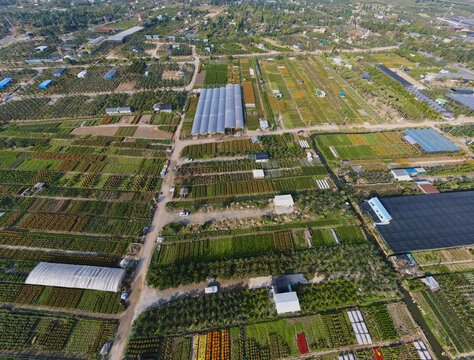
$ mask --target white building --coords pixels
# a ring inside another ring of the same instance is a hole
[[[277,214],[289,213],[293,212],[294,202],[292,196],[289,194],[285,195],[279,195],[275,196],[274,200],[275,210]]]
[[[254,170],[253,171],[253,178],[256,179],[264,179],[264,170],[262,169],[256,169]]]
[[[279,314],[291,312],[296,312],[301,310],[298,298],[296,292],[288,292],[284,293],[274,293],[273,296],[277,313]]]
[[[214,285],[210,286],[208,286],[205,288],[205,292],[206,294],[217,293],[218,291],[218,286]]]
[[[394,169],[390,171],[394,177],[397,181],[411,181],[412,179],[410,175],[403,169]]]
[[[82,71],[77,74],[78,79],[79,78],[85,78],[87,74],[87,71],[85,70]]]

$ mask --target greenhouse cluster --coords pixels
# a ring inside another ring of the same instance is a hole
[[[244,116],[243,112],[241,88],[239,84],[228,84],[224,87],[216,88],[206,88],[202,89],[195,115],[191,135],[224,133],[227,128],[244,128]]]

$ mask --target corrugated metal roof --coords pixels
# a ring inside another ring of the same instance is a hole
[[[135,33],[145,28],[138,26],[137,26],[126,30],[114,35],[111,36],[106,40],[111,41],[123,41],[124,38]]]
[[[120,290],[126,272],[122,269],[92,266],[81,265],[61,264],[40,262],[29,274],[25,282],[26,284],[86,289],[116,292]]]
[[[379,199],[375,197],[367,201],[381,222],[388,222],[393,219],[392,218],[388,212],[382,204]]]

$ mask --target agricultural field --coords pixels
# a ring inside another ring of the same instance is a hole
[[[99,320],[42,312],[19,310],[11,310],[1,309],[0,314],[0,331],[2,335],[0,339],[0,352],[8,354],[36,353],[54,356],[72,356],[80,358],[89,358],[99,351],[105,343],[113,338],[117,325],[116,321]]]
[[[91,118],[97,116],[104,116],[106,107],[130,106],[136,111],[150,111],[156,102],[170,104],[176,109],[180,109],[184,106],[187,96],[186,90],[179,92],[168,90],[164,90],[135,92],[132,96],[125,93],[119,93],[101,94],[93,96],[83,95],[76,95],[66,96],[55,99],[48,97],[26,97],[19,100],[11,101],[0,105],[0,121],[25,120],[50,119]]]
[[[412,61],[410,61],[405,58],[393,53],[374,53],[376,54],[371,54],[366,57],[370,58],[374,63],[381,63],[387,67],[392,68],[411,67],[415,65]]]
[[[87,313],[118,314],[126,308],[120,303],[120,293],[24,284],[29,272],[40,262],[117,267],[124,256],[135,254],[141,247],[143,229],[149,225],[154,211],[154,196],[161,186],[161,179],[158,175],[166,159],[165,149],[169,146],[169,140],[151,140],[134,138],[137,126],[123,126],[112,136],[72,136],[71,131],[83,124],[93,124],[96,120],[68,120],[60,122],[48,122],[10,126],[0,131],[2,146],[0,153],[0,243],[0,304],[19,305],[75,310]],[[95,340],[82,344],[73,336],[70,352],[88,353]],[[67,335],[63,344],[54,346],[57,352],[68,348]],[[113,335],[115,328],[106,324],[107,340]],[[90,332],[99,334],[102,325],[98,322]],[[76,320],[71,320],[72,331],[87,325],[74,325]],[[54,322],[47,326],[55,332]]]
[[[346,86],[341,79],[336,78],[325,64],[323,60],[318,58],[307,58],[303,59],[291,58],[279,60],[263,60],[259,62],[265,84],[266,101],[270,106],[274,115],[282,120],[285,127],[289,128],[302,127],[326,123],[336,123],[341,124],[379,121],[375,114],[356,91]]]
[[[316,136],[315,140],[318,147],[322,152],[326,159],[331,160],[339,159],[344,160],[382,158],[382,159],[393,158],[421,156],[422,154],[418,148],[402,140],[402,132],[381,132],[379,133],[351,134],[344,134],[324,135]]]
[[[181,188],[189,189],[189,199],[196,199],[271,193],[283,193],[287,191],[297,191],[315,189],[324,189],[317,181],[327,177],[327,172],[316,157],[308,160],[305,150],[300,146],[296,137],[290,133],[282,135],[265,135],[258,137],[258,141],[247,139],[242,139],[188,146],[183,149],[181,156],[189,158],[199,158],[230,157],[225,161],[201,162],[194,164],[185,164],[179,168],[176,183],[175,199],[179,197]],[[266,162],[257,162],[252,159],[253,154],[264,151],[269,155],[270,160]],[[252,170],[264,169],[264,178],[254,180]],[[331,187],[331,183],[327,182],[326,190]]]
[[[473,350],[474,328],[472,322],[472,306],[474,283],[474,276],[472,270],[468,272],[436,275],[435,278],[439,284],[441,289],[437,292],[433,292],[429,290],[419,290],[415,292],[416,299],[419,306],[424,312],[426,322],[432,329],[443,347],[448,353],[453,355],[463,353],[467,353]],[[422,285],[419,289],[423,289]]]
[[[149,338],[138,336],[132,337],[126,354],[131,358],[139,358],[139,356],[152,356],[166,359],[189,358],[193,353],[193,360],[213,358],[229,359],[246,357],[253,360],[264,359],[268,360],[300,355],[298,341],[304,341],[309,352],[325,351],[335,348],[343,348],[356,344],[356,339],[345,311],[334,311],[299,317],[291,317],[239,326],[235,326],[217,331],[201,332],[193,336],[187,335]],[[388,314],[385,305],[377,305],[377,309],[385,315],[378,317],[378,322],[369,326],[370,332],[374,334],[386,332],[387,324],[391,324],[392,320]],[[394,340],[398,338],[393,327],[388,326],[390,338]],[[136,329],[141,332],[141,323]]]
[[[131,65],[125,66],[120,66],[113,68],[118,74],[111,79],[103,77],[112,68],[105,66],[92,66],[81,68],[69,68],[59,77],[51,75],[58,69],[54,68],[46,69],[37,76],[32,83],[20,90],[22,95],[80,94],[84,93],[119,92],[134,90],[154,90],[158,88],[173,87],[184,87],[190,82],[194,69],[193,65],[187,63],[180,65],[173,63],[161,63],[157,64],[153,63],[148,66],[144,61],[134,61]],[[46,90],[38,87],[45,80],[52,80],[51,84]],[[87,75],[83,78],[77,77],[77,74],[83,70],[87,71]]]

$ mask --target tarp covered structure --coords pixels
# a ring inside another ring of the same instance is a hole
[[[63,264],[40,262],[29,274],[25,282],[26,284],[37,285],[63,287],[117,292],[121,289],[122,281],[127,273],[122,269],[93,266],[79,265]]]

